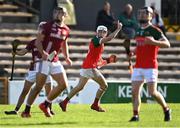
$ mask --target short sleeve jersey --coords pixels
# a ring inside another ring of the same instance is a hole
[[[104,50],[104,46],[103,42],[101,45],[100,42],[101,38],[99,38],[95,36],[95,37],[92,38],[89,44],[89,50],[86,57],[83,62],[82,67],[83,68],[85,69],[90,68],[97,68],[98,66],[99,61],[103,60],[102,59],[102,54]]]
[[[54,51],[56,51],[57,54],[55,56],[52,61],[57,61],[59,60],[58,55],[58,54],[61,50],[61,46],[67,39],[68,38],[70,29],[64,24],[63,26],[59,26],[56,22],[52,21],[51,22],[47,22],[43,24],[42,24],[41,28],[41,32],[44,36],[45,34],[44,40],[42,42],[43,48],[46,52],[50,54]]]
[[[149,26],[143,29],[144,28],[139,28],[136,33],[136,38],[135,36],[136,44],[136,61],[135,68],[158,68],[158,60],[157,62],[158,51],[159,47],[154,45],[146,44],[144,43],[145,37],[152,37],[156,40],[161,40],[166,38],[163,34],[159,29],[152,25],[149,25]]]
[[[35,68],[35,64],[34,66],[35,62],[40,55],[40,53],[39,53],[37,48],[35,46],[35,39],[33,40],[27,44],[26,48],[24,49],[28,49],[26,50],[31,51],[32,57],[32,62],[30,64],[30,70],[34,70]]]

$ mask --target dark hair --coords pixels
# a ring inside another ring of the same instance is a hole
[[[58,6],[53,9],[57,10],[63,10],[63,7],[60,7]]]
[[[54,10],[63,11],[67,16],[68,12],[67,14],[67,9],[65,7],[61,6],[58,6],[54,8]]]
[[[159,22],[159,15],[156,11],[155,13],[155,7],[154,6],[150,6],[154,12],[155,14],[155,18],[157,25]]]
[[[106,5],[111,3],[109,1],[105,1],[103,5]]]
[[[153,9],[150,7],[144,6],[146,7],[141,8],[142,10],[146,10],[147,13],[153,13]]]

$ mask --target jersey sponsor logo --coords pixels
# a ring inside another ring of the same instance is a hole
[[[135,39],[136,41],[136,45],[139,46],[144,46],[145,45],[144,40],[145,42],[145,37],[137,37]]]
[[[140,30],[142,31],[138,31],[137,34],[136,32],[137,36],[150,36],[150,32],[148,31]]]
[[[56,23],[55,23],[51,26],[55,28],[56,27]]]
[[[149,36],[150,34],[151,33],[147,31],[145,32],[144,33],[145,36]]]
[[[57,29],[55,28],[50,29],[53,31],[57,31]]]
[[[138,42],[144,42],[145,41],[145,37],[137,37],[134,39]]]
[[[53,37],[59,39],[65,40],[66,38],[66,36],[64,35],[60,35],[57,33],[58,34],[54,33],[50,33],[50,37]]]
[[[142,30],[140,31],[138,31],[137,34],[139,36],[143,36],[144,35],[144,31]]]
[[[32,49],[35,51],[38,51],[38,49],[36,48]]]

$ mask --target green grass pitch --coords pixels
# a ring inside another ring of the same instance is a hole
[[[56,115],[51,118],[46,118],[41,112],[35,104],[32,108],[32,117],[28,119],[19,117],[21,112],[17,115],[5,115],[4,112],[6,110],[13,110],[15,106],[13,105],[0,105],[0,128],[9,127],[16,127],[21,128],[19,127],[25,128],[23,127],[38,128],[55,128],[53,127],[61,128],[65,127],[74,128],[72,127],[80,128],[87,127],[91,128],[104,127],[108,128],[119,127],[172,127],[172,128],[176,127],[180,127],[180,104],[169,104],[172,110],[172,121],[170,122],[164,122],[163,119],[163,115],[164,117],[161,107],[157,104],[142,104],[141,108],[140,117],[140,121],[138,122],[128,122],[132,115],[132,107],[131,103],[127,103],[129,104],[102,104],[102,107],[106,109],[108,111],[104,113],[99,113],[90,109],[90,105],[79,105],[69,104],[67,112],[62,112],[57,104],[53,105],[53,109],[56,113]],[[25,108],[22,106],[21,111]]]

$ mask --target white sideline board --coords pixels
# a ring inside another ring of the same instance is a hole
[[[70,103],[79,104],[91,104],[94,100],[96,93],[99,87],[99,85],[95,82],[91,80],[90,79],[82,91],[73,97],[70,101]],[[8,98],[9,104],[17,104],[19,96],[20,96],[21,92],[23,89],[24,85],[24,81],[22,80],[15,80],[13,81],[9,81],[9,85]],[[60,96],[59,96],[52,102],[56,103],[59,102],[59,101],[64,99],[70,91],[73,88],[77,85],[79,80],[70,80],[69,82],[68,80],[68,85],[67,90],[63,91]],[[38,104],[42,102],[46,99],[46,97],[44,89],[44,87],[41,91],[34,104]],[[53,81],[53,86],[55,86],[57,85],[55,81]],[[25,100],[24,102],[25,104],[28,96],[29,95],[27,95]]]

